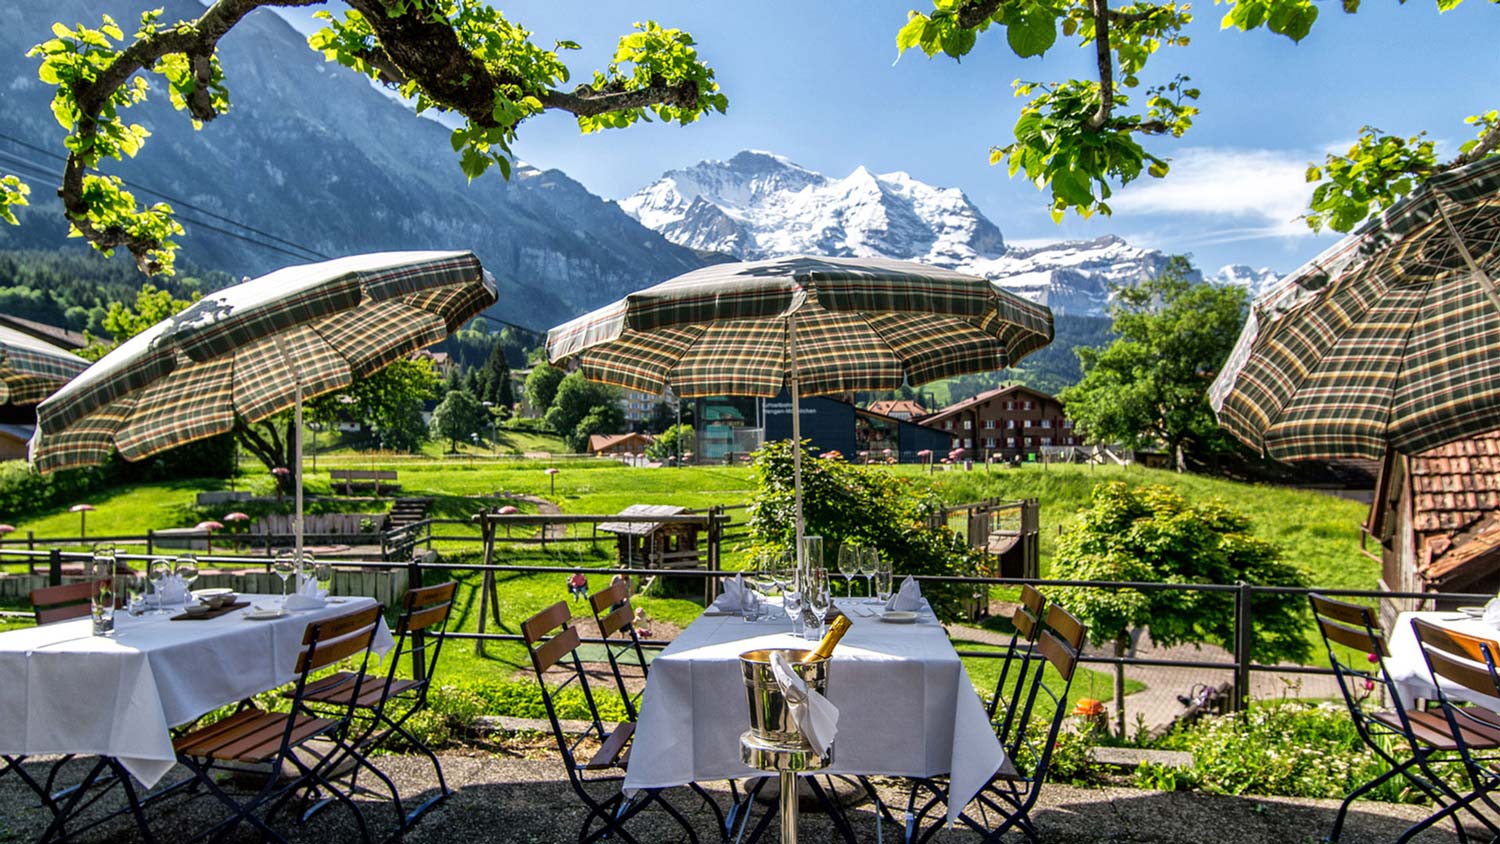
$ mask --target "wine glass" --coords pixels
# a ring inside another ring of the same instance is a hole
[[[192,584],[199,576],[199,563],[195,556],[188,554],[178,556],[174,564],[174,573],[184,583],[185,604],[192,595],[191,588]]]
[[[871,600],[873,603],[875,593],[874,586],[874,579],[880,570],[882,563],[881,557],[877,549],[873,547],[862,548],[861,559],[861,572],[867,580],[867,594],[871,596]]]
[[[808,607],[812,612],[817,625],[817,636],[821,637],[824,620],[832,605],[832,598],[830,588],[828,572],[822,568],[808,570],[805,583],[804,598]],[[813,638],[809,635],[805,638]],[[807,632],[812,633],[812,629]]]
[[[846,595],[852,596],[852,582],[854,578],[859,576],[862,559],[860,546],[852,540],[846,540],[839,545],[837,566],[839,573],[843,575],[846,581]]]
[[[159,557],[152,560],[149,565],[149,578],[155,589],[157,601],[157,607],[153,614],[167,614],[163,589],[167,580],[172,576],[173,570],[172,561],[164,557]]]
[[[803,584],[803,578],[794,558],[790,558],[786,560],[787,566],[786,574],[787,578],[782,590],[783,606],[791,623],[792,632],[793,636],[802,636]]]
[[[320,595],[326,597],[331,594],[334,574],[332,565],[326,562],[316,562],[313,567],[313,575],[316,582]]]
[[[282,604],[284,609],[288,594],[287,587],[288,579],[295,573],[297,566],[297,560],[294,552],[290,550],[280,550],[276,553],[272,566],[273,571],[281,580],[283,585],[282,598]]]

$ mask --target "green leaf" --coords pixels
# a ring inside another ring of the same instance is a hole
[[[1043,55],[1056,41],[1057,37],[1056,17],[1051,14],[1037,10],[1027,10],[1019,15],[1007,17],[1007,42],[1015,54],[1023,58]]]
[[[928,21],[927,17],[912,10],[908,22],[898,31],[896,40],[898,49],[898,57],[908,49],[917,46],[921,43]]]

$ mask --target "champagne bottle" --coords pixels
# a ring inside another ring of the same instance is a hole
[[[809,653],[803,662],[812,662],[830,658],[835,647],[852,625],[848,617],[843,615],[838,615],[831,623],[828,630],[814,650]]]

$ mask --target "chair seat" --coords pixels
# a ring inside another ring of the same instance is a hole
[[[1438,750],[1455,750],[1458,746],[1446,717],[1436,712],[1414,710],[1407,713],[1413,735],[1422,743]],[[1500,724],[1489,726],[1463,725],[1463,737],[1471,748],[1488,749],[1500,748]],[[1402,729],[1400,716],[1392,711],[1380,711],[1369,714],[1372,720],[1399,733]]]
[[[291,730],[290,746],[337,728],[340,721],[300,714],[267,712],[250,707],[211,725],[188,732],[174,740],[174,751],[184,756],[248,762],[264,762],[277,754],[290,721]]]
[[[605,739],[598,750],[584,766],[586,770],[595,770],[614,767],[625,768],[628,764],[628,759],[635,723],[629,722],[617,726]]]
[[[342,671],[308,684],[304,690],[304,701],[345,706],[350,705],[359,675],[353,672]],[[359,696],[352,704],[357,708],[374,708],[387,694],[384,678],[365,675],[363,681],[358,684]],[[390,683],[388,699],[420,685],[417,681],[408,679],[395,679]]]

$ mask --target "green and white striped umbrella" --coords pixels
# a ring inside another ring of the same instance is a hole
[[[1051,341],[1054,327],[1050,310],[1002,289],[985,279],[913,263],[886,260],[798,256],[770,260],[712,265],[655,285],[549,331],[547,353],[553,363],[576,357],[586,378],[655,394],[669,386],[680,397],[721,395],[776,396],[785,386],[791,393],[793,438],[800,441],[799,396],[890,389],[951,376],[1008,368]],[[801,552],[801,448],[793,448],[797,548]]]
[[[1500,296],[1494,283],[1500,271],[1500,157],[1492,157],[1437,176],[1257,299],[1237,346],[1209,392],[1221,425],[1249,446],[1278,459],[1382,458],[1387,446],[1412,454],[1468,436],[1500,429]]]
[[[69,352],[9,327],[0,326],[0,405],[28,405],[40,402],[89,366],[89,362]]]

